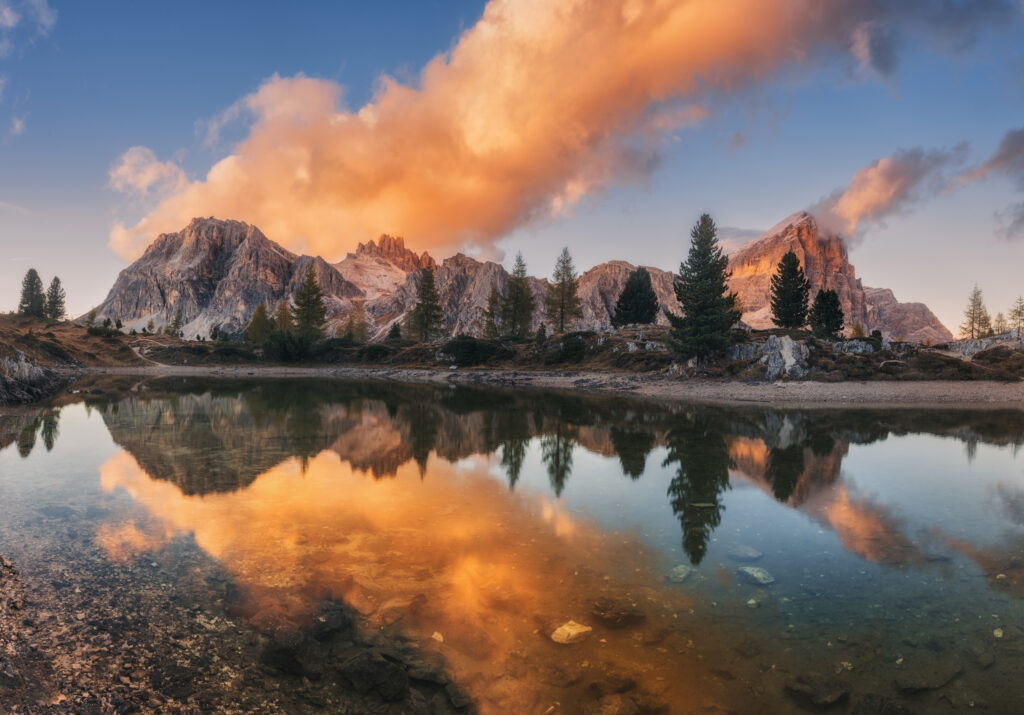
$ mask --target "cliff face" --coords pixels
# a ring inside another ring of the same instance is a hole
[[[359,244],[356,251],[334,265],[338,272],[347,280],[360,287],[369,301],[393,294],[405,281],[409,273],[428,267],[437,267],[434,259],[425,252],[419,255],[406,248],[402,238],[382,235],[377,240]]]
[[[414,307],[424,268],[434,268],[448,333],[481,335],[489,293],[494,286],[504,295],[509,273],[498,263],[483,262],[458,253],[438,264],[430,255],[411,252],[402,239],[385,235],[361,245],[334,266],[321,259],[293,254],[267,238],[256,228],[237,221],[195,219],[182,232],[160,235],[139,260],[121,273],[106,300],[97,309],[98,320],[120,318],[128,328],[140,329],[152,319],[157,329],[171,322],[181,309],[186,337],[209,334],[214,326],[232,332],[243,329],[260,301],[273,311],[281,299],[292,300],[310,264],[326,296],[330,330],[345,321],[356,302],[363,302],[371,336],[381,338]],[[744,322],[756,328],[772,328],[769,303],[770,278],[783,254],[792,249],[798,256],[812,285],[812,295],[824,287],[838,292],[848,328],[859,321],[866,330],[880,329],[887,336],[916,341],[945,342],[953,337],[923,303],[899,303],[890,290],[864,288],[851,265],[842,239],[820,233],[813,217],[803,212],[794,214],[730,255],[731,287],[741,298]],[[594,329],[610,325],[616,301],[634,265],[618,260],[600,264],[580,275],[579,288],[583,317],[573,328]],[[673,290],[674,273],[648,267],[661,306],[673,313],[681,312]],[[529,278],[536,309],[531,329],[550,323],[543,306],[549,281],[543,278]],[[667,322],[660,310],[656,321]]]
[[[923,303],[899,303],[890,289],[865,288],[856,276],[854,266],[850,263],[844,242],[840,237],[821,233],[813,217],[804,211],[788,217],[756,239],[734,251],[729,257],[729,268],[732,272],[730,286],[739,295],[743,309],[743,321],[756,329],[773,328],[769,299],[770,279],[783,255],[790,250],[797,255],[811,284],[811,298],[821,289],[832,289],[838,293],[848,329],[859,321],[866,331],[881,330],[886,337],[897,337],[916,342],[944,342],[952,339],[950,332]]]
[[[347,310],[351,300],[364,297],[363,292],[320,257],[296,256],[264,236],[257,228],[237,221],[211,219],[195,219],[181,232],[160,235],[136,262],[122,271],[107,297],[96,309],[97,319],[122,320],[127,329],[142,329],[151,320],[158,329],[172,322],[177,312],[181,310],[185,336],[208,335],[215,326],[230,332],[244,328],[258,304],[264,301],[271,312],[281,300],[292,299],[311,263],[326,297],[329,315]]]

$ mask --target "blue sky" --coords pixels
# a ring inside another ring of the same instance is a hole
[[[126,261],[106,246],[115,222],[135,223],[151,208],[109,188],[109,171],[129,147],[143,146],[197,180],[250,131],[244,120],[231,123],[215,146],[204,146],[203,126],[273,76],[319,78],[344,86],[343,104],[354,111],[371,100],[379,77],[384,73],[412,86],[428,60],[452,48],[482,15],[484,2],[294,3],[295,7],[266,2],[90,3],[49,2],[51,22],[38,12],[41,0],[0,0],[0,35],[8,48],[0,63],[0,283],[12,308],[20,279],[29,265],[66,282],[71,310],[79,312],[100,301]],[[901,149],[920,147],[948,150],[965,141],[964,169],[986,161],[1007,131],[1024,126],[1024,28],[1017,22],[982,27],[970,41],[931,43],[907,29],[896,47],[898,66],[888,77],[861,66],[851,53],[828,52],[821,61],[783,66],[737,91],[704,97],[710,115],[663,137],[655,170],[640,177],[615,176],[560,215],[510,226],[483,255],[524,253],[532,273],[546,275],[563,245],[568,245],[581,269],[614,257],[674,269],[685,253],[690,226],[700,212],[709,210],[723,228],[762,229],[846,186],[858,170]],[[1018,272],[1024,244],[999,238],[996,214],[1023,200],[1013,175],[997,174],[953,192],[920,191],[918,199],[862,228],[850,255],[864,284],[891,287],[901,300],[923,300],[954,330],[970,287],[978,282],[993,313],[1005,309],[1024,288]],[[18,22],[4,30],[3,7],[15,13]]]

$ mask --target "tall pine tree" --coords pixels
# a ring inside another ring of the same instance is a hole
[[[484,336],[489,339],[496,339],[501,333],[500,325],[501,321],[502,296],[496,284],[491,289],[488,299],[484,315],[484,326],[483,330]]]
[[[257,345],[261,345],[266,342],[274,328],[274,324],[269,317],[265,303],[261,302],[255,310],[251,320],[245,331],[245,337],[248,342]]]
[[[1018,296],[1009,313],[1009,321],[1010,325],[1016,332],[1018,339],[1021,335],[1021,330],[1024,325],[1024,296]]]
[[[824,339],[837,339],[844,324],[844,316],[838,294],[833,290],[819,290],[809,312],[809,323],[815,336]]]
[[[58,321],[63,319],[66,314],[66,294],[59,277],[54,277],[51,282],[46,294],[45,314],[48,319]]]
[[[715,225],[709,214],[704,213],[691,231],[692,241],[686,261],[682,263],[675,281],[675,292],[683,310],[682,317],[665,312],[672,326],[668,339],[669,345],[678,356],[684,358],[703,357],[724,351],[732,342],[731,328],[740,319],[737,295],[728,291],[727,281],[731,274],[727,270],[728,260],[718,242]]]
[[[553,281],[549,284],[545,302],[548,319],[552,322],[553,328],[556,333],[564,333],[567,325],[574,319],[582,318],[582,310],[578,293],[578,280],[568,248],[564,248],[557,260],[553,275]]]
[[[502,326],[507,333],[516,338],[523,338],[528,336],[535,306],[528,280],[525,263],[520,252],[516,257],[512,273],[508,278],[506,294],[502,305],[501,316]]]
[[[18,312],[23,315],[39,318],[46,318],[46,297],[43,290],[43,283],[38,273],[34,268],[30,268],[23,279],[20,301],[18,307]]]
[[[318,340],[324,336],[324,327],[326,323],[326,308],[324,303],[322,291],[317,281],[314,269],[310,264],[303,282],[295,295],[295,317],[296,333],[299,337],[309,340]]]
[[[798,257],[793,251],[789,251],[782,258],[777,267],[777,272],[771,276],[771,307],[773,324],[782,328],[796,329],[802,327],[807,322],[808,304],[810,283],[806,278]]]
[[[633,324],[650,324],[655,321],[659,305],[658,299],[652,285],[649,272],[645,268],[641,267],[630,273],[616,304],[614,313],[612,317],[612,324],[616,327]]]
[[[274,331],[285,334],[290,334],[294,329],[294,318],[287,299],[282,299],[279,303],[274,315],[273,321]]]
[[[440,297],[436,287],[435,276],[432,268],[426,267],[424,271],[418,290],[417,304],[413,309],[410,316],[410,333],[422,342],[428,341],[441,334],[443,327],[443,314],[440,303]]]

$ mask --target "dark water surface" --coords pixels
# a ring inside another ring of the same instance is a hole
[[[333,710],[446,712],[465,704],[494,713],[797,712],[820,707],[839,713],[1021,712],[1024,689],[1024,478],[1018,448],[1024,441],[1024,412],[866,410],[809,412],[676,406],[552,394],[303,381],[222,382],[173,379],[61,400],[68,403],[0,418],[0,553],[17,563],[38,600],[97,630],[92,645],[132,689],[141,678],[156,695],[138,695],[144,708]],[[117,659],[132,638],[150,644],[141,665]],[[591,628],[576,643],[555,643],[569,621]],[[378,655],[362,671],[351,663],[370,644]]]

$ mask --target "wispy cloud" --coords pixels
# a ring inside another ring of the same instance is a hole
[[[7,2],[0,2],[0,30],[9,30],[14,28],[20,20],[20,16],[14,8]]]
[[[18,136],[24,133],[26,129],[26,117],[24,116],[12,118],[10,127],[8,132],[8,136]]]
[[[968,147],[963,143],[950,150],[915,148],[898,150],[890,156],[878,160],[856,172],[848,185],[812,207],[811,211],[825,229],[856,239],[869,227],[903,211],[920,200],[951,190],[956,184],[954,172],[966,159]]]
[[[27,216],[31,215],[31,212],[27,209],[18,205],[0,200],[0,212],[12,213]]]
[[[1006,176],[1016,183],[1019,191],[1024,192],[1024,127],[1007,131],[994,153],[986,161],[964,175],[965,181],[976,181],[994,175]],[[1024,200],[996,213],[999,235],[1006,240],[1024,239]]]
[[[184,171],[172,161],[161,162],[149,148],[137,146],[126,151],[111,168],[108,175],[109,185],[116,190],[142,198],[151,194],[163,195],[183,188],[186,183],[186,177]]]

